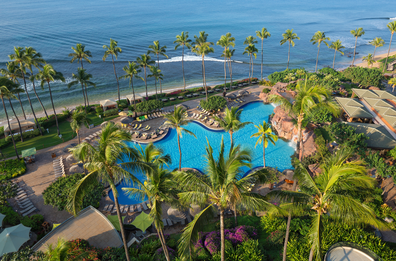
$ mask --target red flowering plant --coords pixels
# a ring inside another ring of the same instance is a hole
[[[77,239],[69,241],[70,245],[70,248],[68,252],[68,257],[71,259],[75,258],[80,255],[86,252],[86,256],[81,260],[85,261],[89,261],[100,260],[99,257],[99,253],[98,249],[90,245],[88,241],[83,239]]]

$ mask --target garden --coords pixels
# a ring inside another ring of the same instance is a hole
[[[25,173],[26,171],[26,167],[25,163],[23,159],[11,159],[9,160],[5,160],[0,162],[0,181],[2,180],[6,180],[14,178],[19,176]]]

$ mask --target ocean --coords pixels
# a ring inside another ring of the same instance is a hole
[[[375,50],[368,42],[376,37],[382,37],[386,42],[385,46],[377,49],[377,54],[386,52],[389,44],[390,33],[386,26],[396,15],[390,0],[330,1],[298,1],[294,0],[274,1],[260,1],[256,0],[244,1],[181,1],[177,0],[159,1],[115,1],[111,0],[57,1],[43,1],[16,0],[2,2],[0,13],[0,68],[5,68],[5,63],[9,61],[8,57],[13,51],[14,46],[31,46],[42,53],[44,59],[65,76],[66,83],[56,82],[51,84],[56,108],[69,107],[84,103],[80,85],[68,90],[67,85],[79,65],[71,62],[68,54],[72,52],[71,47],[81,42],[92,54],[91,64],[85,63],[84,68],[93,75],[92,81],[97,84],[97,88],[89,87],[88,92],[90,103],[106,98],[117,98],[117,87],[110,56],[104,63],[102,59],[104,52],[103,45],[108,45],[111,38],[115,39],[122,51],[115,63],[118,76],[123,75],[122,67],[140,55],[146,53],[153,41],[159,40],[161,45],[167,46],[168,60],[161,56],[160,67],[164,76],[162,83],[163,90],[183,87],[181,60],[181,49],[174,50],[175,36],[187,30],[191,39],[201,31],[208,33],[208,40],[216,44],[221,35],[230,32],[235,39],[235,54],[233,58],[233,79],[247,78],[249,73],[248,56],[242,54],[244,49],[243,40],[265,26],[272,36],[264,41],[264,76],[286,68],[288,46],[279,44],[286,29],[292,29],[301,38],[291,50],[290,68],[304,67],[309,70],[315,69],[317,47],[308,42],[316,31],[324,31],[332,41],[340,39],[345,47],[345,53],[352,53],[355,41],[349,31],[362,26],[366,33],[358,39],[357,58],[364,56]],[[209,55],[205,60],[207,85],[224,82],[222,48],[214,45],[215,52]],[[202,86],[201,59],[189,50],[185,50],[185,73],[188,86]],[[319,59],[319,68],[332,65],[334,51],[322,44]],[[43,90],[38,86],[38,94],[50,114],[52,110],[47,85]],[[259,52],[254,62],[254,76],[260,78],[261,48],[261,40],[257,39]],[[337,68],[347,67],[352,62],[352,57],[336,55]],[[32,84],[28,83],[29,94],[36,112],[40,114],[41,108],[32,91]],[[132,93],[126,80],[120,80],[121,96]],[[33,117],[25,93],[20,96],[29,119]],[[136,79],[134,83],[137,93],[144,94],[144,82]],[[21,110],[18,101],[13,101],[14,107],[20,116]],[[149,91],[154,91],[154,82],[151,78],[148,82]],[[1,103],[0,110],[0,121],[4,120],[5,114]],[[395,39],[392,47],[396,47]]]

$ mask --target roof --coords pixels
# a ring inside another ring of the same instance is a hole
[[[392,94],[387,91],[380,90],[376,90],[360,89],[352,88],[352,91],[360,98],[369,98],[388,99],[392,99],[392,100],[396,99],[396,96]]]
[[[392,128],[396,129],[396,109],[392,104],[385,100],[383,100],[376,98],[364,98],[363,100],[380,115],[382,119],[386,121]]]
[[[367,141],[367,145],[369,148],[386,149],[393,149],[396,145],[396,140],[392,137],[384,126],[376,124],[359,123],[355,123],[345,122],[347,124],[356,128],[356,132],[359,133],[363,133],[370,138]]]
[[[20,120],[20,122],[21,128],[30,127],[35,127],[35,125],[34,120]],[[19,130],[19,127],[18,122],[12,122],[14,123],[10,123],[10,126],[12,131],[17,130]],[[7,132],[9,131],[8,125],[5,125],[4,131]]]
[[[103,107],[114,106],[112,105],[116,105],[118,104],[114,101],[116,100],[111,99],[108,99],[100,101],[100,105]]]
[[[346,98],[336,97],[336,100],[343,109],[348,115],[349,117],[354,118],[373,118],[373,116],[370,112],[358,99]]]
[[[126,95],[126,98],[131,101],[133,100],[133,94],[129,94],[131,95]],[[143,97],[139,95],[136,95],[135,93],[135,100],[139,100],[143,99]]]
[[[109,220],[99,211],[91,206],[90,206],[80,211],[77,217],[72,216],[50,232],[35,244],[32,248],[35,251],[45,251],[47,247],[47,244],[55,244],[58,238],[63,238],[68,241],[81,238],[86,240],[93,246],[98,248],[115,247],[120,247],[122,244],[122,240],[118,232]]]

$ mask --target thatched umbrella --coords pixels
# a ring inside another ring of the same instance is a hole
[[[171,207],[172,208],[169,208],[167,212],[169,219],[176,222],[180,222],[185,219],[186,219],[186,214],[179,210]]]
[[[70,167],[69,172],[71,174],[80,173],[84,173],[84,168],[83,170],[82,164],[78,164],[76,165],[72,165],[74,166]]]
[[[67,163],[72,164],[76,162],[75,157],[74,159],[73,155],[69,155],[68,157],[67,155],[66,161]]]
[[[193,217],[199,213],[200,213],[202,209],[197,205],[193,204],[191,206],[190,204],[190,208],[189,212]]]

